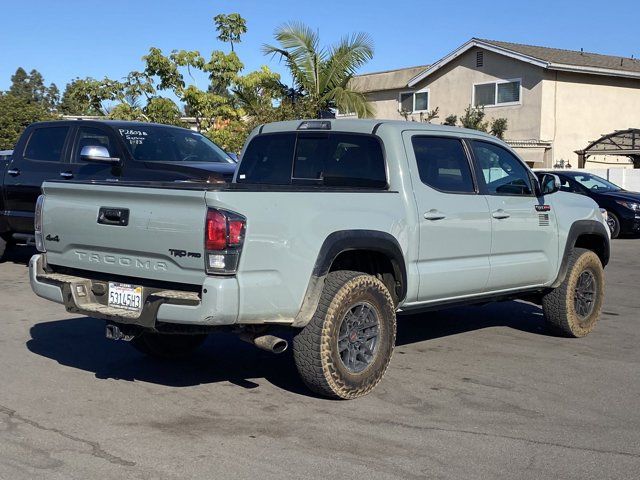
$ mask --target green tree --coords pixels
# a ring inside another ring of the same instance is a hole
[[[29,77],[26,71],[20,66],[16,71],[14,75],[11,76],[11,85],[9,89],[8,93],[16,97],[28,100],[32,98]]]
[[[154,97],[149,100],[144,108],[144,113],[148,119],[148,121],[179,126],[185,126],[181,119],[182,114],[177,104],[170,99],[161,97]]]
[[[443,125],[452,126],[456,126],[458,119],[457,115],[455,115],[451,114],[453,115],[448,115],[443,123]]]
[[[493,135],[501,139],[504,139],[504,135],[507,129],[507,125],[508,123],[506,118],[496,118],[491,121],[490,132]]]
[[[293,78],[295,85],[313,106],[316,116],[321,116],[323,112],[336,108],[342,111],[355,113],[360,117],[372,117],[373,111],[363,93],[350,88],[349,82],[358,69],[373,57],[373,42],[366,33],[356,33],[341,39],[337,44],[326,47],[321,47],[318,33],[301,23],[288,23],[277,29],[274,37],[280,46],[263,45],[263,53],[279,57],[284,60]]]
[[[490,121],[485,121],[485,115],[484,108],[481,106],[472,107],[470,104],[465,110],[464,115],[459,119],[462,127],[490,133],[501,139],[504,139],[504,135],[507,130],[508,123],[506,118],[495,118]],[[442,125],[456,126],[459,118],[455,115],[448,115]]]
[[[230,43],[231,51],[234,52],[234,43],[239,43],[243,34],[247,32],[246,22],[244,18],[237,13],[232,13],[228,15],[222,14],[214,16],[214,22],[218,34],[217,38],[221,41]]]
[[[150,121],[142,109],[138,100],[130,98],[129,101],[125,101],[113,106],[108,109],[108,117],[111,119],[130,121]]]
[[[241,63],[235,53],[227,54],[220,51],[213,52],[210,61],[205,61],[198,51],[174,51],[166,57],[159,48],[151,48],[149,52],[143,59],[146,65],[145,74],[152,78],[159,78],[158,88],[162,90],[171,90],[180,101],[184,103],[187,115],[195,117],[198,129],[204,131],[212,129],[218,120],[238,120],[242,114],[234,108],[232,100],[227,93],[228,89],[242,67]],[[209,75],[210,85],[215,85],[216,89],[202,90],[194,83],[188,84],[181,69],[186,69],[187,74],[192,78],[192,70],[198,70]]]
[[[473,108],[470,104],[465,110],[463,115],[460,120],[462,127],[481,131],[485,132],[487,131],[488,123],[484,121],[485,115],[484,108],[480,106],[474,107]]]
[[[419,116],[420,120],[420,122],[431,123],[431,121],[436,119],[439,118],[439,107],[436,107],[436,108],[426,112],[420,112]]]
[[[59,91],[56,85],[52,83],[48,88],[45,84],[44,79],[41,73],[34,69],[29,74],[20,66],[11,78],[11,85],[7,94],[23,99],[28,102],[40,104],[51,111],[55,110],[59,101]]]
[[[26,127],[33,122],[47,120],[55,118],[45,105],[29,101],[28,99],[13,94],[0,92],[0,150],[7,149],[13,149],[18,139]]]
[[[103,80],[98,80],[88,77],[83,79],[79,78],[75,79],[67,85],[63,93],[60,105],[60,110],[63,114],[70,115],[95,115],[100,116],[105,114],[104,102],[117,100],[123,87],[121,83],[105,77]]]

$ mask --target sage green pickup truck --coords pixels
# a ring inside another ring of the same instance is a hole
[[[37,295],[64,305],[69,312],[105,319],[108,338],[128,340],[144,354],[171,358],[186,355],[200,346],[207,334],[226,329],[261,348],[281,353],[293,337],[293,357],[305,384],[320,395],[349,399],[367,394],[381,380],[391,360],[396,334],[396,313],[425,311],[457,305],[520,299],[541,304],[547,325],[555,334],[579,338],[592,331],[601,312],[605,286],[603,269],[609,259],[610,244],[606,226],[597,204],[587,197],[559,191],[559,178],[547,173],[538,178],[506,143],[486,134],[464,129],[409,122],[362,120],[310,120],[266,124],[256,129],[248,139],[232,184],[216,184],[194,181],[168,182],[46,182],[36,208],[35,228],[38,253],[30,261],[31,286]]]

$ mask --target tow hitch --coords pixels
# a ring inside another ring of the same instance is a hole
[[[139,332],[134,331],[133,329],[125,331],[118,325],[111,323],[107,323],[105,333],[107,339],[114,340],[119,340],[128,342],[132,340],[136,337]]]

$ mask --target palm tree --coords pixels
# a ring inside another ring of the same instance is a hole
[[[357,91],[350,87],[349,82],[358,69],[373,57],[373,42],[367,33],[356,33],[342,38],[337,44],[327,47],[320,47],[318,34],[302,23],[289,23],[277,28],[274,37],[280,46],[263,45],[263,54],[277,56],[284,60],[293,77],[295,88],[301,91],[319,116],[331,108],[337,108],[341,111],[355,113],[360,117],[371,117],[374,111],[362,92]]]

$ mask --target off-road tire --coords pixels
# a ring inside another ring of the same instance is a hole
[[[583,337],[590,333],[594,328],[600,315],[603,303],[605,285],[603,268],[599,257],[592,251],[580,248],[573,248],[568,261],[568,269],[564,280],[560,286],[543,296],[542,303],[546,323],[551,332],[559,336],[568,337]],[[581,319],[575,308],[576,289],[581,273],[591,271],[595,280],[596,291],[593,297],[593,307],[589,315]]]
[[[293,342],[293,350],[296,366],[305,384],[313,391],[326,397],[342,399],[353,399],[367,394],[380,382],[390,362],[395,344],[396,332],[396,319],[394,302],[384,283],[374,276],[354,271],[334,271],[327,275],[317,309],[309,324],[296,335]],[[372,307],[378,319],[378,334],[376,347],[373,352],[373,357],[367,367],[362,371],[354,373],[348,370],[340,355],[338,345],[339,330],[344,317],[352,307],[364,302]]]
[[[620,233],[621,227],[620,221],[617,215],[610,211],[607,211],[607,214],[610,220],[607,223],[610,230],[612,240],[619,237]]]
[[[162,334],[151,332],[143,332],[134,338],[130,343],[135,349],[144,354],[154,358],[171,360],[176,359],[183,358],[193,353],[203,343],[207,336],[206,334],[191,335],[169,334]]]

